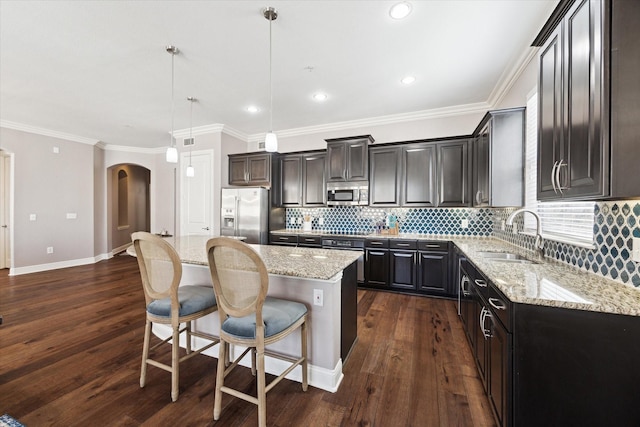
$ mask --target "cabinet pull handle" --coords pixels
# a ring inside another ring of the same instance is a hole
[[[436,244],[426,244],[425,246],[428,248],[440,248],[440,245]]]
[[[551,181],[554,192],[555,193],[557,194],[558,193],[555,180],[556,179],[556,175],[555,172],[557,168],[558,161],[555,161],[551,172]]]
[[[383,244],[382,242],[370,242],[370,245],[375,246],[379,246]]]
[[[469,279],[468,276],[464,275],[461,280],[461,287],[462,295],[465,296],[465,297],[470,295],[470,294],[468,290]]]
[[[474,281],[476,285],[480,286],[481,287],[487,287],[487,284],[485,280],[479,279],[475,279]]]
[[[404,243],[397,243],[397,246],[406,247],[410,246],[410,244]]]
[[[279,237],[279,240],[283,241],[287,241],[290,239],[287,237]]]
[[[563,187],[560,182],[560,169],[561,167],[565,167],[567,166],[566,162],[565,164],[563,164],[565,160],[561,159],[556,170],[556,180],[558,188],[558,190],[562,196],[563,192],[563,189],[566,189],[566,187]]]
[[[475,197],[476,201],[476,205],[477,203],[478,205],[482,202],[480,202],[481,192],[482,191],[478,190]]]
[[[316,240],[312,238],[305,238],[305,240],[304,238],[305,242],[313,242]]]
[[[486,320],[487,317],[491,318],[492,316],[489,310],[485,307],[483,307],[480,314],[480,327],[485,340],[492,337],[491,330],[486,328],[485,326]]]
[[[494,298],[489,298],[488,301],[492,307],[493,307],[498,310],[506,310],[507,307],[504,304],[501,300]]]

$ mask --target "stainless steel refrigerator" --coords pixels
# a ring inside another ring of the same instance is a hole
[[[258,187],[232,187],[228,188],[222,188],[221,195],[221,236],[241,236],[246,238],[245,243],[262,244],[268,244],[270,206],[269,199],[269,193],[266,188]]]

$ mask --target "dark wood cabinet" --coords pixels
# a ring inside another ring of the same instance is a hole
[[[473,193],[472,202],[474,207],[503,207],[522,206],[524,202],[524,169],[525,117],[524,108],[509,109],[489,111],[483,118],[473,134]]]
[[[257,153],[259,154],[251,153],[253,154],[237,154],[229,155],[229,185],[245,185],[249,186],[253,185],[270,187],[272,175],[272,154]]]
[[[303,201],[302,203],[304,207],[316,207],[326,205],[326,199],[327,195],[326,186],[326,177],[325,160],[326,156],[324,152],[321,153],[311,153],[303,155],[302,159],[303,163]]]
[[[307,153],[294,153],[280,156],[278,160],[280,177],[277,191],[279,195],[276,203],[280,206],[285,207],[316,207],[326,205],[325,156],[324,152],[320,153],[316,152],[309,152]]]
[[[640,175],[628,173],[640,162],[640,152],[637,148],[637,136],[640,129],[637,118],[640,113],[640,82],[636,75],[640,63],[640,30],[637,25],[640,20],[640,5],[636,1],[616,0],[578,0],[574,2],[563,0],[565,14],[549,21],[538,38],[542,47],[539,60],[538,113],[538,200],[570,199],[582,200],[636,197],[640,195]]]
[[[489,319],[490,325],[490,344],[488,358],[488,392],[489,398],[499,425],[504,426],[510,425],[510,418],[509,411],[510,407],[511,379],[511,361],[510,357],[512,345],[511,341],[512,336],[508,331],[496,317],[492,315]]]
[[[437,169],[438,177],[438,201],[437,205],[441,207],[471,206],[469,194],[470,193],[468,143],[467,139],[449,141],[437,144],[437,157],[438,165]]]
[[[298,246],[298,236],[294,234],[289,234],[285,235],[279,234],[270,234],[269,242],[271,245],[294,246]]]
[[[303,198],[303,177],[302,173],[303,169],[303,159],[301,155],[286,155],[279,158],[280,166],[280,205],[284,207],[297,207],[302,206]]]
[[[368,155],[369,149],[368,145],[375,140],[369,135],[364,136],[330,139],[326,139],[327,145],[326,170],[328,182],[359,181],[365,181],[369,179],[368,172]]]
[[[396,146],[388,146],[384,147],[372,147],[369,152],[370,169],[369,188],[369,206],[392,207],[400,206],[400,177],[402,147]]]
[[[367,249],[365,251],[365,269],[364,273],[365,279],[365,284],[368,286],[388,288],[389,284],[389,251],[386,249]]]
[[[416,287],[417,250],[417,241],[413,240],[407,240],[393,239],[389,241],[390,253],[390,264],[389,268],[390,278],[390,286],[393,288],[415,291]]]
[[[435,144],[419,144],[412,144],[402,147],[402,162],[401,166],[402,174],[401,180],[402,186],[402,192],[401,205],[408,207],[435,207],[437,203],[436,172],[436,148]]]
[[[418,285],[417,289],[433,295],[450,295],[455,294],[450,290],[449,279],[449,252],[425,251],[418,251]]]

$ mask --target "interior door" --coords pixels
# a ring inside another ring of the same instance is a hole
[[[181,234],[209,235],[214,231],[213,198],[213,150],[203,150],[190,153],[182,153],[180,174],[181,188],[181,201],[180,205],[181,219]],[[193,177],[186,177],[186,170],[190,162],[193,167],[195,172]]]

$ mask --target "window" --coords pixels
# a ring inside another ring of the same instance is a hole
[[[525,150],[525,207],[538,213],[541,219],[543,235],[547,239],[569,243],[582,246],[593,247],[594,202],[537,202],[537,114],[538,110],[537,93],[533,93],[527,100],[526,119],[527,124]],[[534,231],[536,226],[534,218],[530,215],[524,215],[525,231]]]

